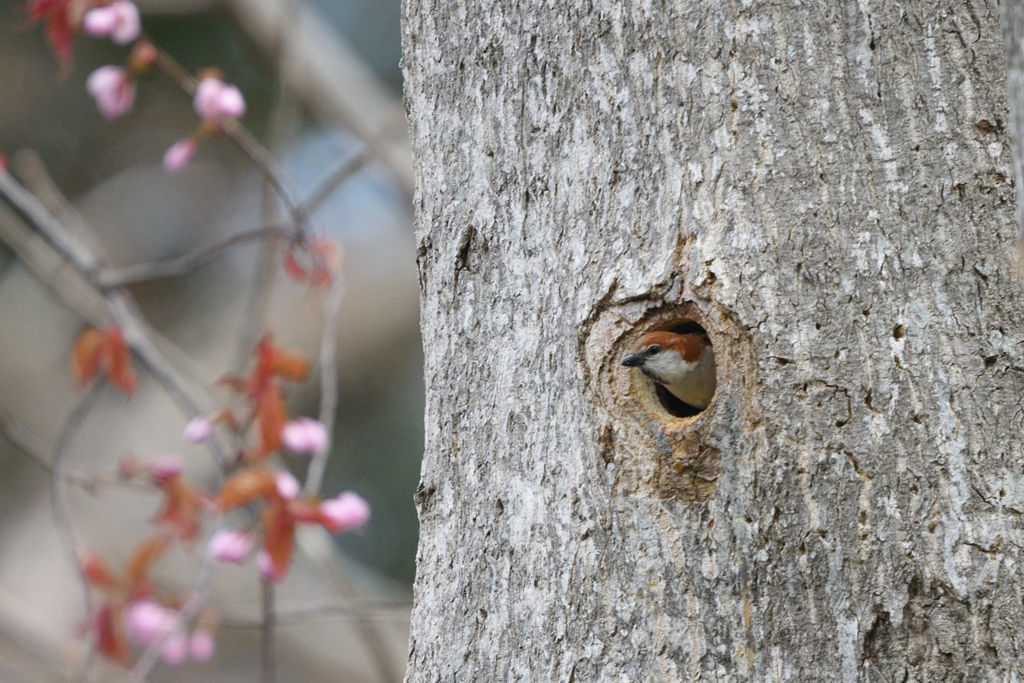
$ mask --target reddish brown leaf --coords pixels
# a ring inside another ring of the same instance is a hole
[[[72,348],[71,357],[71,364],[75,377],[79,384],[84,384],[92,380],[97,372],[104,338],[102,333],[94,328],[89,328],[79,336]]]
[[[304,244],[292,243],[285,251],[282,266],[286,273],[295,280],[302,283],[307,283],[315,287],[320,287],[329,285],[337,270],[341,259],[341,253],[339,248],[334,242],[321,238],[313,238]],[[299,249],[304,251],[303,256],[311,263],[308,267],[300,261]]]
[[[166,535],[157,535],[147,539],[138,545],[130,557],[127,565],[126,572],[129,582],[134,585],[144,581],[152,565],[169,546],[170,540]]]
[[[106,562],[101,557],[90,551],[87,551],[80,560],[80,572],[87,583],[93,586],[104,588],[113,588],[117,583],[117,578]]]
[[[272,371],[277,375],[289,379],[299,381],[303,381],[307,378],[309,371],[309,362],[303,355],[296,353],[279,349],[275,349],[271,367]]]
[[[47,20],[46,32],[49,44],[62,65],[62,74],[68,75],[72,59],[75,31],[70,25],[67,11],[52,13]]]
[[[276,495],[276,481],[274,475],[268,470],[261,468],[248,468],[238,472],[224,482],[217,497],[216,508],[222,512],[230,510],[249,503],[261,498],[266,498]]]
[[[266,507],[263,512],[264,546],[273,563],[275,578],[279,580],[287,573],[289,567],[294,546],[294,535],[295,521],[289,513],[285,500],[276,500]]]
[[[261,438],[260,451],[264,457],[278,450],[281,445],[281,434],[288,421],[288,414],[280,388],[275,384],[269,384],[264,392],[258,397],[255,414],[255,418],[259,425]]]
[[[158,515],[157,521],[167,524],[172,528],[179,538],[186,540],[193,540],[199,532],[199,517],[200,499],[197,493],[182,477],[176,475],[159,481],[164,494],[164,507]]]
[[[132,663],[130,650],[121,625],[120,610],[108,603],[101,605],[94,618],[95,638],[97,650],[105,656],[127,667]]]
[[[133,393],[137,386],[137,379],[131,364],[131,357],[130,352],[121,330],[115,326],[110,326],[104,331],[105,341],[105,356],[107,377],[111,384],[129,394]]]

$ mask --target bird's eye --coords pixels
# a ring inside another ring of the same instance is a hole
[[[660,345],[654,344],[647,347],[647,354],[652,355],[659,353],[661,349]]]

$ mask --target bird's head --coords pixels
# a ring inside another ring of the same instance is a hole
[[[622,365],[629,367],[637,367],[652,379],[667,384],[673,384],[695,370],[705,349],[710,343],[706,335],[698,332],[678,333],[667,331],[653,331],[644,335],[636,346],[623,358]]]

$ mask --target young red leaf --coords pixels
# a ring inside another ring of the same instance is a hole
[[[144,581],[152,565],[169,546],[170,540],[166,535],[159,535],[148,538],[138,545],[128,560],[126,574],[131,584],[135,585]]]
[[[279,578],[283,577],[289,568],[294,546],[294,532],[295,522],[288,510],[286,502],[282,500],[276,500],[266,507],[263,512],[264,547],[271,559],[274,569],[274,575]]]
[[[276,495],[276,481],[273,473],[265,469],[259,468],[248,468],[237,473],[225,481],[217,497],[216,504],[216,509],[222,512],[230,510],[249,503],[261,498],[268,498]]]
[[[288,414],[280,388],[275,384],[269,384],[258,398],[255,414],[255,418],[259,425],[261,441],[260,450],[260,456],[264,457],[279,449],[281,445],[281,434],[288,421]]]
[[[110,659],[127,667],[131,665],[131,653],[121,625],[120,610],[105,602],[95,614],[94,622],[96,647],[99,652]]]
[[[158,515],[157,521],[168,524],[182,540],[193,540],[197,535],[199,528],[199,518],[200,498],[194,489],[180,476],[172,476],[161,481],[160,486],[164,493],[164,506]]]
[[[85,384],[92,380],[97,372],[104,338],[102,333],[94,328],[89,328],[79,336],[72,348],[71,357],[72,370],[79,384]]]
[[[271,366],[272,371],[277,375],[289,379],[299,381],[303,381],[307,378],[309,371],[309,362],[305,357],[297,353],[275,348]]]
[[[131,364],[130,352],[121,330],[115,326],[109,326],[105,331],[105,349],[106,371],[107,377],[111,384],[129,394],[133,393],[137,387],[137,379]]]
[[[101,557],[90,551],[87,551],[80,560],[80,572],[87,583],[93,586],[101,588],[113,588],[117,583],[117,579],[110,567]]]

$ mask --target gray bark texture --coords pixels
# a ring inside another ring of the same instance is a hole
[[[421,533],[408,681],[1024,681],[1024,293],[1016,271],[1013,173],[1007,132],[1006,54],[995,0],[778,0],[546,0],[406,0],[404,66],[415,163],[427,396],[425,458],[418,498]],[[642,333],[688,319],[704,325],[715,347],[719,388],[709,408],[691,419],[671,416],[644,375],[620,365],[626,350]]]

